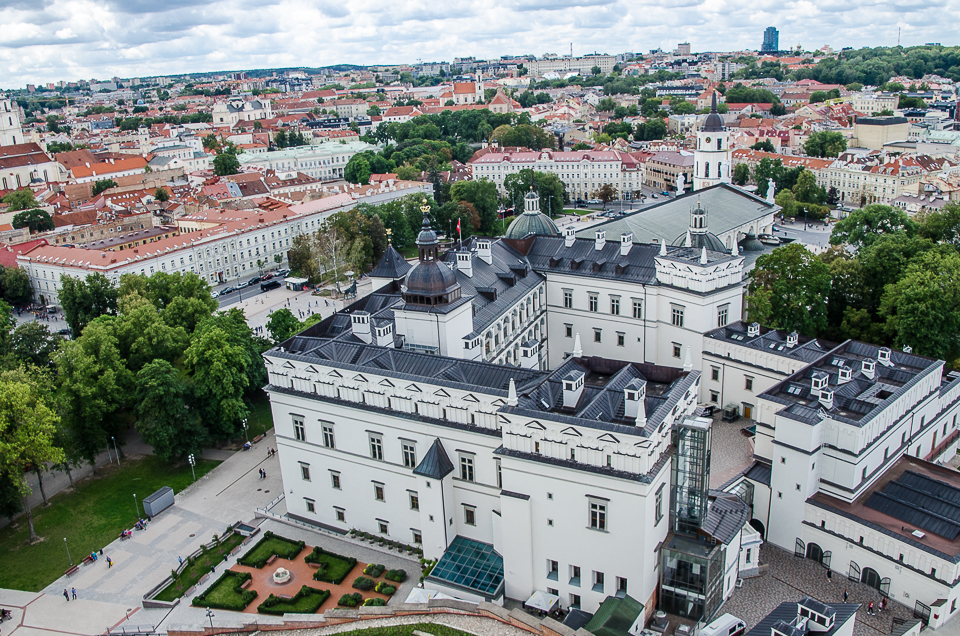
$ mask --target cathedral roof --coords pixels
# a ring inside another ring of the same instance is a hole
[[[690,233],[691,243],[690,247],[694,248],[698,250],[705,246],[709,251],[720,252],[729,252],[720,239],[714,234],[709,231],[704,233]],[[676,246],[685,246],[687,232],[674,239],[671,245]]]
[[[378,265],[367,275],[376,278],[387,278],[396,280],[402,278],[409,272],[412,267],[399,253],[391,244],[386,249]]]
[[[550,236],[560,236],[559,230],[555,223],[546,215],[540,212],[525,212],[512,221],[505,234],[505,238],[516,239],[520,239],[532,234]]]
[[[717,108],[716,94],[714,91],[712,98],[712,103],[711,112],[705,119],[701,128],[701,132],[722,132],[724,128],[723,120],[718,113]]]

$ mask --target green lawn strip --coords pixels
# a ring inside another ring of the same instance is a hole
[[[137,519],[133,495],[137,495],[139,514],[143,517],[142,499],[164,486],[170,486],[177,494],[193,482],[189,464],[171,465],[151,456],[135,460],[123,459],[119,467],[114,464],[98,469],[99,477],[82,480],[76,490],[62,492],[49,499],[51,506],[38,505],[33,510],[35,526],[43,541],[33,545],[28,544],[29,533],[25,517],[21,517],[14,523],[0,529],[0,575],[1,587],[30,591],[40,591],[61,576],[70,565],[63,539],[67,538],[67,545],[74,564],[80,563],[83,557],[117,539],[122,530],[131,528]],[[195,465],[198,480],[221,462],[201,459]]]
[[[253,576],[249,573],[239,573],[228,570],[212,585],[202,594],[194,598],[192,602],[193,606],[236,611],[243,611],[257,596],[257,592],[252,589],[241,589],[241,585]]]
[[[304,548],[306,544],[302,541],[294,541],[267,531],[259,542],[237,562],[242,565],[257,568],[262,568],[270,558],[275,555],[279,558],[293,560]]]
[[[211,566],[215,566],[226,559],[231,551],[243,541],[244,536],[234,533],[219,545],[191,560],[181,573],[178,581],[174,581],[160,592],[153,600],[172,602],[183,595],[184,591],[196,585],[201,577],[210,572]]]
[[[269,398],[263,391],[257,391],[250,399],[250,413],[248,417],[248,433],[251,440],[257,435],[264,434],[268,431],[273,428],[272,413]]]
[[[302,613],[309,614],[316,613],[331,595],[330,591],[312,588],[305,585],[290,599],[282,599],[272,594],[262,603],[257,608],[258,613],[273,615],[282,615],[286,613]]]
[[[305,563],[318,563],[322,566],[314,573],[314,579],[318,581],[327,582],[335,585],[339,585],[346,578],[356,565],[357,559],[350,557],[344,557],[324,550],[318,546],[310,553],[304,557]]]
[[[435,636],[471,636],[466,632],[461,631],[443,625],[427,623],[417,623],[417,624],[383,627],[372,627],[345,632],[340,632],[339,636],[414,636],[414,632],[419,632],[431,634]]]

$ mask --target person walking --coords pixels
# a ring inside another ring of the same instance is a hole
[[[71,590],[72,598],[73,600],[77,600],[77,595],[75,587],[72,587]]]
[[[179,556],[178,557],[179,565],[182,565],[183,561],[182,556],[177,555]]]
[[[874,602],[870,600],[868,607],[868,614],[872,616],[873,614],[874,616]]]
[[[843,602],[846,603],[848,599],[848,591],[845,589],[843,592]]]
[[[69,594],[66,588],[63,590],[63,594],[64,596],[66,601],[69,602],[70,598]]]
[[[111,568],[112,568],[113,562],[112,564],[112,560],[108,555],[107,557],[108,569]]]

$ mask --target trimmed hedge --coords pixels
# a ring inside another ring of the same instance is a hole
[[[361,594],[357,593],[343,595],[338,602],[338,605],[346,607],[355,607],[359,605],[363,602],[363,598]]]
[[[401,583],[405,581],[407,577],[405,570],[399,569],[392,569],[388,570],[384,576],[385,579],[399,583]]]
[[[267,531],[259,542],[237,562],[242,565],[259,569],[263,568],[271,557],[275,555],[279,558],[290,560],[294,559],[305,547],[305,541],[294,541]]]
[[[396,589],[395,587],[385,582],[381,582],[376,585],[375,590],[376,592],[381,593],[387,596],[391,596],[395,593]]]
[[[385,566],[378,564],[368,564],[363,572],[373,578],[377,578],[386,570]]]
[[[373,597],[375,598],[370,598],[363,602],[363,606],[371,606],[375,607],[384,606],[387,604],[386,600],[379,598]]]
[[[272,615],[282,615],[288,613],[305,613],[309,614],[316,613],[331,595],[330,591],[313,588],[304,585],[292,599],[282,599],[272,593],[257,609],[258,613]]]
[[[313,575],[314,580],[325,582],[338,585],[346,578],[357,564],[357,560],[352,557],[346,557],[324,550],[318,546],[303,558],[306,563],[315,563],[321,566]]]
[[[234,611],[243,611],[257,596],[257,592],[252,589],[242,589],[241,586],[248,580],[252,579],[252,575],[248,573],[240,573],[228,570],[212,585],[202,594],[194,598],[192,602],[193,606]]]
[[[361,576],[356,579],[353,583],[352,587],[364,591],[368,591],[374,588],[375,583],[372,579]]]
[[[367,627],[347,632],[341,632],[338,636],[413,636],[417,633],[429,634],[435,636],[470,636],[468,633],[448,627],[444,625],[433,623],[417,623],[415,624],[381,627]]]

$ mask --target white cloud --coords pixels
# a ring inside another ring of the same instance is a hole
[[[695,51],[725,51],[759,47],[765,26],[777,26],[782,47],[801,44],[806,48],[895,45],[899,27],[904,46],[949,39],[949,27],[938,32],[935,25],[956,24],[960,16],[960,3],[935,0],[811,0],[786,3],[777,0],[621,0],[453,0],[439,3],[428,0],[398,0],[385,7],[380,0],[352,0],[348,3],[325,0],[172,0],[162,3],[133,0],[0,0],[0,63],[5,68],[4,84],[10,87],[49,81],[295,66],[321,66],[340,63],[379,64],[446,60],[459,56],[490,58],[502,55],[566,53],[572,42],[574,53],[640,51],[658,48],[673,49],[679,41],[690,41]]]

